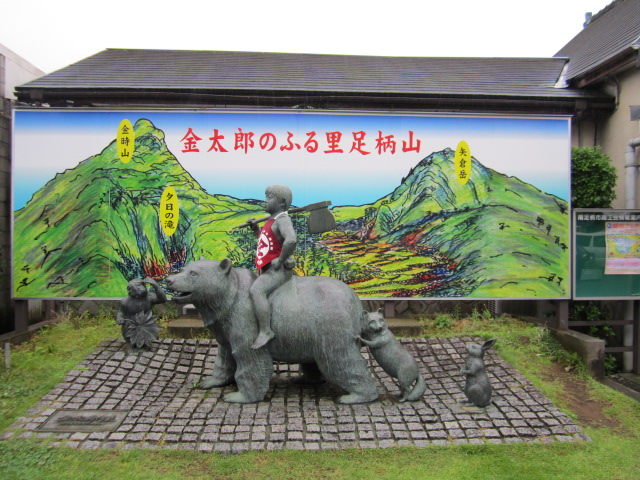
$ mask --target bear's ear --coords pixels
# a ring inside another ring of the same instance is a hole
[[[376,311],[379,313],[384,313],[384,309],[382,308],[380,308]]]
[[[206,260],[203,254],[202,256],[201,254],[200,258],[201,262],[203,260]]]
[[[220,262],[220,267],[223,272],[227,275],[228,275],[232,267],[232,263],[230,259],[226,258]]]

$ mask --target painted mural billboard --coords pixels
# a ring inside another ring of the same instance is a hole
[[[251,217],[263,216],[264,187],[275,182],[292,187],[294,206],[329,200],[337,223],[335,231],[308,234],[305,215],[293,216],[300,240],[295,254],[297,275],[331,275],[351,285],[362,298],[569,298],[569,249],[570,123],[567,117],[517,117],[356,114],[303,112],[155,111],[119,111],[26,109],[14,111],[13,154],[13,290],[15,298],[123,298],[128,279],[150,276],[161,280],[195,258],[231,259],[236,266],[252,268],[256,242],[248,229],[235,228]]]

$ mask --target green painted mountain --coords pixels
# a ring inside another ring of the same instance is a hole
[[[256,203],[242,202],[229,197],[207,194],[167,149],[163,133],[145,119],[135,124],[135,147],[132,159],[127,165],[119,160],[115,140],[100,153],[57,175],[36,193],[26,206],[14,214],[14,288],[16,297],[76,297],[109,298],[125,296],[128,279],[148,276],[163,277],[190,259],[203,255],[212,258],[227,256],[225,242],[215,240],[226,235],[226,229],[247,219],[247,212],[260,213],[261,209]],[[173,236],[165,236],[160,225],[159,210],[161,195],[167,185],[175,187],[179,200],[179,221],[177,230]],[[203,236],[210,241],[201,242]]]
[[[483,298],[566,297],[569,259],[567,249],[569,232],[566,202],[518,180],[485,168],[474,158],[469,182],[462,186],[455,178],[452,150],[444,150],[421,160],[393,192],[370,205],[334,208],[339,229],[320,235],[307,235],[304,216],[293,218],[301,239],[296,254],[298,274],[333,276],[349,283],[362,297],[442,297],[457,296]],[[163,133],[145,119],[135,124],[135,149],[131,163],[120,162],[114,141],[100,153],[59,174],[39,190],[24,208],[14,213],[14,289],[17,298],[41,297],[116,298],[126,295],[126,284],[129,279],[150,276],[160,279],[200,256],[219,259],[229,256],[236,265],[251,267],[256,240],[248,230],[236,231],[232,229],[252,216],[262,216],[262,202],[206,193],[167,148]],[[178,231],[168,237],[161,228],[160,198],[168,185],[175,189],[179,200]]]
[[[530,185],[487,168],[474,158],[469,181],[464,186],[456,180],[453,161],[455,152],[449,149],[430,155],[413,168],[393,192],[370,205],[335,209],[336,217],[346,231],[366,242],[393,245],[396,250],[414,251],[416,255],[434,257],[421,265],[421,271],[389,288],[384,288],[381,293],[391,296],[469,296],[479,298],[558,297],[568,295],[569,275],[569,223],[567,202],[545,193]],[[380,291],[380,282],[371,279],[358,287],[362,290]],[[381,252],[382,258],[389,253]]]

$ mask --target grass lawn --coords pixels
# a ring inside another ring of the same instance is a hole
[[[462,319],[444,318],[425,319],[425,336],[481,335],[486,338],[499,337],[496,348],[504,359],[512,364],[552,401],[570,415],[594,441],[590,442],[478,445],[367,450],[250,452],[236,455],[164,450],[107,450],[83,451],[67,448],[51,448],[46,442],[29,439],[12,439],[0,442],[0,479],[56,480],[115,479],[121,480],[166,479],[427,479],[640,479],[640,404],[589,379],[573,356],[561,350],[544,329],[509,317],[493,319],[480,315]],[[12,349],[12,365],[10,371],[0,365],[0,434],[29,409],[105,338],[121,336],[110,315],[102,315],[96,318],[67,316],[58,323],[43,330],[29,342]]]

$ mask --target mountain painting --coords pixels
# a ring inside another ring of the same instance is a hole
[[[253,268],[256,240],[248,228],[236,228],[251,217],[263,217],[264,189],[271,183],[287,184],[293,191],[295,207],[329,199],[337,228],[326,233],[310,234],[307,227],[308,213],[292,215],[299,239],[295,254],[297,275],[328,275],[346,282],[363,298],[471,298],[475,299],[568,298],[570,293],[569,130],[568,118],[366,115],[306,112],[287,113],[148,111],[143,112],[34,110],[14,111],[13,163],[13,289],[15,298],[122,298],[129,279],[151,277],[161,281],[195,258],[231,259],[235,266]]]

